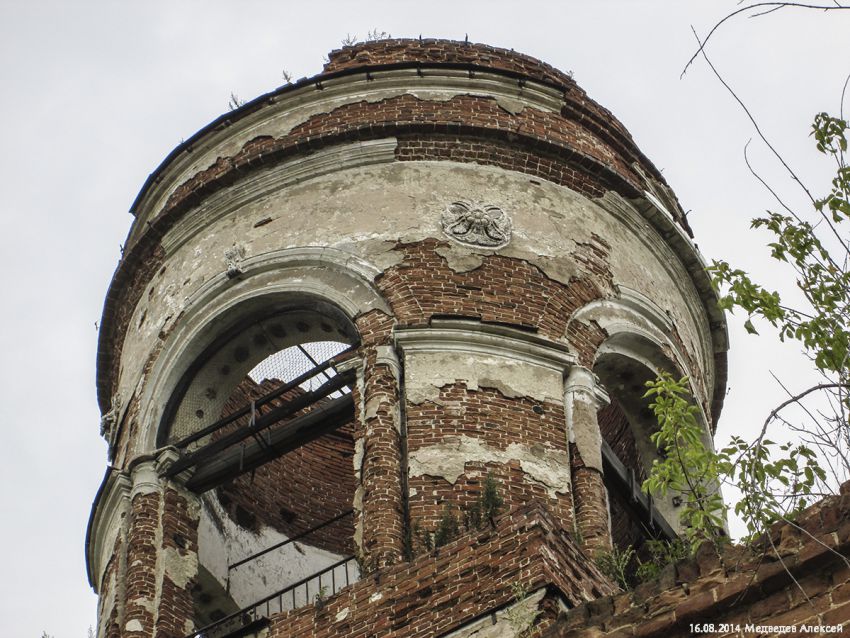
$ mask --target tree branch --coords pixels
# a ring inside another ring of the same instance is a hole
[[[680,78],[684,76],[688,69],[698,56],[703,52],[704,48],[709,40],[718,29],[726,22],[737,15],[756,8],[765,7],[774,7],[769,11],[764,11],[756,14],[750,17],[757,17],[786,7],[812,9],[827,11],[846,9],[850,9],[850,6],[839,4],[836,0],[833,5],[829,6],[791,2],[761,2],[749,5],[736,10],[727,15],[715,24],[697,50],[689,60],[683,69]]]
[[[850,388],[850,384],[837,382],[839,383],[826,383],[818,384],[809,388],[798,394],[792,396],[771,411],[764,423],[762,429],[759,439],[763,438],[765,434],[770,422],[776,418],[779,412],[789,405],[798,402],[807,395],[820,390],[835,388],[842,388],[846,389]]]

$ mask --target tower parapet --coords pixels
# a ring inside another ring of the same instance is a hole
[[[725,389],[725,326],[680,205],[662,177],[612,115],[587,97],[569,76],[525,55],[482,45],[436,40],[385,40],[335,50],[321,74],[277,89],[219,118],[172,152],[147,181],[132,208],[136,218],[105,304],[98,358],[98,390],[113,466],[94,505],[88,539],[89,576],[101,598],[99,635],[187,635],[212,622],[223,636],[249,615],[257,630],[283,637],[332,608],[342,626],[327,625],[336,634],[393,635],[380,621],[384,604],[402,604],[380,581],[415,578],[421,611],[454,591],[432,571],[435,560],[482,578],[465,607],[446,608],[442,634],[477,622],[477,617],[511,604],[511,582],[526,584],[544,610],[559,597],[573,606],[610,590],[610,584],[581,556],[677,531],[675,505],[625,493],[656,458],[648,437],[655,426],[642,398],[644,382],[664,370],[689,377],[710,438]],[[548,554],[510,545],[544,536]],[[504,547],[505,565],[489,564],[484,548]],[[569,582],[557,571],[570,567],[590,584]],[[440,558],[438,544],[461,553]]]

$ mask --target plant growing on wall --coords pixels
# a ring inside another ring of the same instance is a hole
[[[467,530],[480,529],[486,523],[494,520],[501,510],[504,504],[504,500],[499,493],[499,482],[488,472],[484,482],[480,496],[470,505],[464,509],[464,524]]]

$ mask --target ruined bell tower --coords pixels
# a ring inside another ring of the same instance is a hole
[[[643,399],[644,383],[662,371],[688,376],[710,440],[725,390],[726,329],[682,209],[661,175],[611,113],[591,100],[570,76],[526,55],[482,45],[440,40],[384,40],[334,50],[321,74],[279,88],[220,117],[175,149],[147,180],[133,206],[134,223],[105,302],[98,354],[98,392],[111,461],[92,511],[86,547],[90,582],[100,596],[98,636],[185,638],[197,636],[468,636],[488,626],[506,637],[547,628],[558,612],[614,591],[591,559],[597,552],[678,534],[677,499],[641,494],[639,486],[657,453],[649,440],[654,420]]]

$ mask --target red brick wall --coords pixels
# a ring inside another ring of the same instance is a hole
[[[361,337],[360,355],[363,361],[363,391],[358,387],[355,394],[355,408],[357,416],[355,427],[355,439],[363,441],[363,454],[361,463],[362,509],[357,513],[364,543],[361,549],[364,566],[371,570],[398,562],[403,557],[406,524],[404,513],[404,488],[400,423],[398,419],[398,384],[390,365],[377,363],[379,346],[392,345],[392,330],[396,320],[379,311],[373,311],[357,318],[356,324]]]
[[[120,532],[114,543],[110,558],[98,587],[97,591],[101,593],[110,592],[110,583],[114,581],[116,590],[113,605],[108,615],[104,616],[104,606],[109,599],[108,595],[101,595],[98,600],[98,623],[105,638],[121,638],[121,629],[119,623],[120,611],[124,601],[122,588],[121,567],[124,560],[123,553],[124,543]]]
[[[513,585],[521,585],[530,593],[542,587],[550,587],[550,596],[558,596],[572,606],[615,590],[591,563],[587,562],[572,541],[541,507],[516,511],[499,519],[495,527],[467,534],[434,552],[421,555],[414,560],[383,569],[343,590],[319,609],[309,606],[273,617],[269,637],[281,638],[293,636],[365,638],[375,636],[398,638],[424,638],[446,633],[513,601]],[[538,631],[552,623],[553,605],[543,605],[547,611],[538,620]]]
[[[430,446],[444,444],[448,438],[464,436],[477,439],[484,445],[503,451],[511,444],[521,444],[531,449],[540,445],[567,454],[563,404],[552,402],[541,403],[524,397],[510,398],[493,389],[468,390],[464,384],[455,384],[441,388],[438,401],[407,405],[408,452],[412,457],[417,451]],[[412,528],[422,533],[431,533],[436,529],[447,507],[462,521],[465,513],[480,495],[488,472],[497,482],[499,494],[504,500],[504,512],[525,505],[535,500],[546,504],[560,524],[570,530],[572,523],[572,504],[568,485],[563,493],[552,499],[544,487],[525,476],[518,461],[506,463],[469,461],[464,465],[465,471],[454,484],[440,476],[423,475],[410,478],[410,515]],[[421,550],[421,540],[414,535],[414,549]],[[542,415],[534,411],[542,407]]]
[[[610,551],[610,525],[607,492],[604,485],[601,472],[594,468],[587,466],[582,458],[576,445],[570,443],[570,457],[572,473],[573,498],[576,505],[575,511],[576,525],[582,536],[582,545],[591,557],[598,551]]]
[[[636,444],[633,431],[629,422],[616,399],[612,398],[610,403],[599,411],[597,415],[598,422],[603,439],[608,443],[618,458],[625,466],[634,470],[636,478],[642,482],[646,477],[646,472],[640,457]]]
[[[637,449],[633,431],[625,415],[616,400],[612,398],[611,403],[600,410],[597,415],[600,431],[604,440],[609,444],[616,455],[625,466],[634,470],[636,480],[640,485],[646,479],[646,472]],[[621,495],[609,492],[609,507],[611,515],[611,535],[614,546],[623,549],[630,546],[639,546],[647,535],[634,520]]]
[[[714,628],[704,633],[719,637],[796,635],[801,636],[830,635],[850,636],[850,486],[850,482],[842,488],[843,495],[828,498],[808,510],[793,523],[781,522],[774,525],[760,546],[727,548],[718,554],[710,544],[702,547],[695,559],[668,566],[657,579],[627,592],[605,597],[567,612],[545,633],[546,638],[612,637],[634,636],[674,638],[698,635],[691,624],[711,624]],[[844,631],[829,634],[804,632],[798,628],[803,624],[845,625]],[[794,633],[748,630],[747,624],[793,628]]]
[[[128,631],[123,634],[126,638],[150,636],[155,620],[152,609],[157,589],[156,565],[158,553],[160,549],[156,541],[157,533],[160,523],[159,516],[160,496],[156,493],[136,495],[132,500],[127,545],[127,567],[125,585],[125,605],[123,621],[125,626],[132,621],[137,621],[144,630],[133,632]]]
[[[404,255],[402,263],[388,269],[377,280],[378,287],[391,306],[400,325],[426,325],[433,315],[451,315],[477,318],[488,322],[501,323],[538,330],[542,334],[559,340],[565,334],[569,317],[579,307],[610,293],[606,246],[601,242],[587,251],[588,255],[577,253],[576,258],[587,270],[587,276],[575,277],[568,286],[552,280],[538,268],[522,260],[495,255],[483,257],[481,267],[465,272],[454,272],[436,249],[448,244],[432,239],[401,245],[396,249]]]
[[[570,87],[576,87],[574,80],[567,74],[530,56],[514,51],[481,44],[471,44],[448,40],[426,39],[389,39],[360,44],[332,51],[323,69],[326,74],[359,67],[407,62],[419,62],[425,64],[474,64],[507,71],[540,81]]]
[[[198,553],[197,518],[192,516],[189,510],[189,505],[185,498],[174,490],[167,488],[164,494],[162,516],[162,549],[170,548],[181,556]],[[194,602],[192,596],[192,581],[183,586],[176,585],[169,576],[167,570],[162,579],[155,638],[173,638],[185,635],[186,621],[194,617]]]
[[[449,161],[487,165],[520,172],[568,187],[589,197],[597,197],[613,186],[601,174],[587,170],[582,164],[582,158],[566,152],[557,153],[555,149],[548,150],[528,149],[505,140],[483,138],[470,135],[410,134],[398,136],[396,158],[400,161]]]
[[[197,552],[197,518],[191,514],[187,500],[171,488],[165,488],[164,493],[137,494],[132,500],[127,540],[127,550],[122,627],[116,631],[114,626],[108,626],[107,631],[124,637],[173,638],[184,635],[187,620],[194,617],[194,606],[191,594],[192,580],[183,587],[177,586],[169,576],[169,566],[164,563],[163,552],[169,548],[181,556]],[[131,622],[142,630],[129,631],[126,626]]]

